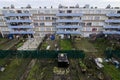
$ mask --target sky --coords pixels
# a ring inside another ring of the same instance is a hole
[[[39,6],[44,7],[45,6],[49,8],[51,5],[56,8],[57,8],[59,4],[61,4],[67,6],[73,6],[77,4],[79,4],[80,7],[82,7],[86,4],[90,4],[90,6],[96,7],[96,6],[101,8],[105,8],[108,4],[111,4],[112,7],[116,7],[114,6],[120,7],[120,0],[0,0],[0,8],[4,7],[5,5],[7,7],[11,5],[11,4],[15,5],[15,7],[19,8],[20,7],[24,7],[28,5],[29,4],[34,8],[38,8]]]

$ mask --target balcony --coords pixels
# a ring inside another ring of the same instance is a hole
[[[34,26],[30,25],[23,25],[19,26],[8,26],[8,28],[34,28]]]
[[[110,19],[109,20],[105,20],[105,22],[110,23],[120,23],[120,20],[116,20]]]
[[[113,28],[111,29],[116,28],[120,29],[120,25],[106,25],[102,27],[107,28]]]
[[[31,23],[33,21],[29,19],[22,20],[16,19],[14,20],[6,20],[7,23],[14,22],[18,22],[16,23],[21,22],[27,22]]]
[[[82,22],[82,20],[76,19],[58,19],[60,20],[56,20],[56,22]]]
[[[103,31],[104,34],[120,34],[120,31]]]
[[[5,17],[14,16],[31,16],[31,14],[29,13],[5,13],[4,15]]]
[[[73,25],[63,25],[59,26],[56,26],[56,28],[81,28],[83,26]]]
[[[81,34],[80,31],[67,31],[60,30],[56,31],[56,34]]]
[[[84,14],[80,13],[57,13],[56,16],[82,16]]]
[[[10,31],[10,34],[34,34],[36,32],[32,31]]]
[[[113,13],[108,13],[110,14],[106,14],[106,16],[111,17],[120,17],[120,14],[115,13],[117,14]]]

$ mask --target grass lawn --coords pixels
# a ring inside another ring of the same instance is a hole
[[[54,60],[50,59],[51,60],[47,59],[43,59],[45,60],[39,59],[41,60],[38,59],[36,63],[32,69],[31,69],[29,74],[26,80],[53,80],[53,75],[54,77],[53,72],[53,68],[55,64],[54,65]]]
[[[9,49],[19,42],[20,41],[16,39],[12,39],[12,40],[7,41],[9,42],[3,43],[5,44],[0,46],[0,50],[8,50]]]
[[[8,40],[9,39],[1,38],[0,39],[0,44],[2,44]]]
[[[82,50],[86,52],[96,52],[97,51],[93,45],[94,44],[92,44],[86,39],[82,39],[80,40],[74,40],[74,44],[75,46],[78,50]]]
[[[115,66],[110,64],[104,63],[104,69],[103,69],[105,73],[109,74],[112,78],[114,80],[120,80],[120,70],[116,68],[115,67]]]
[[[21,47],[24,43],[25,42],[21,42],[15,47],[17,48]]]
[[[62,39],[64,40],[60,40],[60,46],[61,50],[72,50],[72,46],[71,41],[67,39]]]
[[[99,52],[103,52],[109,47],[111,47],[111,44],[109,43],[110,42],[104,39],[97,39],[97,40],[93,42],[93,44]]]
[[[5,66],[6,70],[4,72],[0,72],[0,79],[3,80],[18,80],[21,76],[25,70],[25,68],[28,64],[30,60],[28,59],[13,59],[13,61],[12,59],[10,63],[6,68]]]

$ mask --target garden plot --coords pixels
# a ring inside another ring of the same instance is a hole
[[[76,49],[85,51],[86,52],[97,52],[97,51],[93,45],[86,39],[82,39],[78,40],[74,40],[73,42],[73,46],[74,45]]]
[[[112,63],[104,63],[104,67],[102,71],[104,72],[104,75],[105,73],[107,77],[108,75],[108,79],[105,80],[110,80],[111,77],[113,80],[120,80],[119,74],[120,76],[120,70],[116,68],[115,67]],[[105,39],[100,38],[102,39],[97,39],[93,42],[92,43],[96,48],[98,51],[100,55],[99,56],[105,57],[104,52],[106,49],[111,48],[109,49],[113,49],[116,47],[110,43],[111,42]],[[111,39],[111,41],[112,41],[112,40]],[[113,41],[114,41],[114,40],[113,39]]]
[[[28,64],[30,60],[31,59],[14,59],[14,58],[10,60],[8,64],[6,64],[5,68],[6,68],[4,72],[0,72],[0,79],[3,80],[19,80],[21,76],[25,70],[28,65]]]
[[[19,40],[17,39],[13,39],[8,41],[7,42],[0,46],[0,50],[8,50],[9,49],[19,42]]]
[[[9,39],[0,38],[0,45],[1,45],[8,41]]]
[[[56,64],[54,60],[52,59],[38,59],[36,63],[32,69],[31,70],[26,80],[53,80],[54,75],[53,72],[53,68],[55,65]]]
[[[79,59],[69,59],[70,63],[69,67],[67,68],[58,68],[57,65],[57,57],[55,61],[55,59],[41,59],[37,60],[36,64],[34,66],[30,71],[29,76],[28,74],[27,80],[33,80],[31,79],[40,80],[81,80],[79,79],[84,80],[91,80],[96,79],[96,80],[99,78],[95,77],[88,78],[86,74],[82,73],[81,68],[79,64]],[[59,46],[61,50],[72,50],[73,48],[73,46],[71,40],[67,39],[62,39],[64,40],[56,40],[50,41],[52,40],[47,40],[44,42],[43,43],[41,47],[42,50],[45,50],[48,45],[52,46],[50,48],[50,50],[54,50],[56,49],[55,44],[59,44],[57,45]],[[95,69],[93,68],[92,68],[93,70]],[[84,62],[83,63],[84,65]],[[86,64],[85,65],[86,67]],[[46,77],[47,76],[49,77]]]
[[[45,49],[50,50],[56,50],[55,44],[56,45],[58,46],[59,44],[58,45],[58,40],[53,40],[55,41],[51,40],[47,40],[43,42],[40,50],[47,50]],[[46,48],[49,46],[49,49]]]
[[[14,57],[12,58],[5,57],[7,58],[1,59],[0,60],[0,66],[5,67],[5,71],[1,72],[0,73],[0,80],[19,80],[19,79],[25,70],[29,63],[31,59],[19,59]],[[6,43],[1,46],[3,47],[0,47],[0,48],[4,50],[13,49],[13,47],[16,48],[15,46],[19,45],[18,42],[19,44],[20,40],[14,39],[12,40],[8,40],[8,42],[6,42]]]

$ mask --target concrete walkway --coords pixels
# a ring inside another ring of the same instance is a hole
[[[24,45],[17,49],[20,50],[36,50],[39,45],[42,41],[43,38],[37,37],[35,38],[30,38],[23,44]]]

